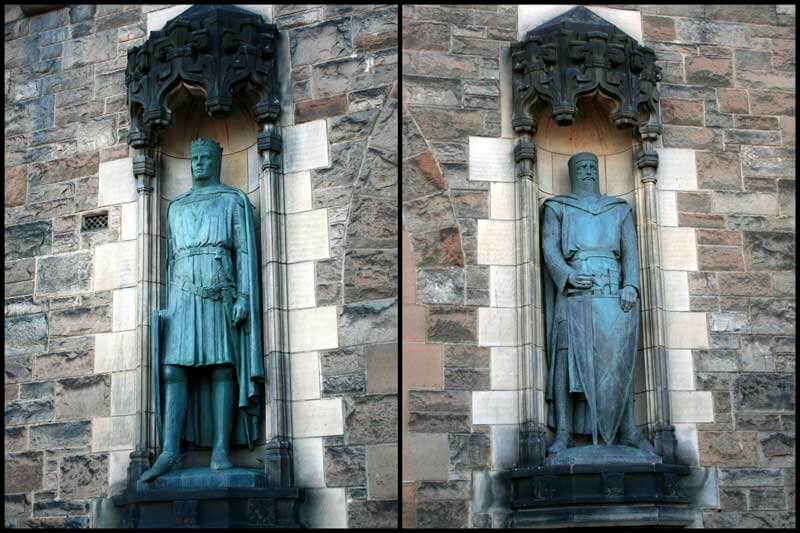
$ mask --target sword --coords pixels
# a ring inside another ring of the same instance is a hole
[[[248,447],[251,452],[254,449],[251,438],[249,425],[247,417],[248,416],[246,411],[242,410],[245,418],[243,420]],[[240,362],[237,341],[239,339],[231,339],[231,349],[233,353],[235,362]],[[226,320],[228,320],[232,326],[237,327],[233,324],[228,305],[223,305],[224,311],[226,316]],[[235,377],[237,381],[237,387],[241,389],[241,384],[239,380],[238,367],[235,363]],[[230,298],[230,294],[226,292],[228,300]],[[238,408],[238,401],[237,406]]]

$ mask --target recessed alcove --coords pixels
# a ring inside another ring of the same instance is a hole
[[[260,208],[259,183],[260,159],[257,149],[257,125],[244,102],[237,101],[229,118],[217,119],[209,116],[205,111],[205,94],[201,88],[182,83],[171,91],[165,100],[173,116],[173,125],[161,131],[159,139],[160,156],[157,184],[159,195],[161,239],[162,279],[166,279],[165,216],[169,203],[192,187],[191,164],[191,142],[200,137],[213,139],[220,144],[223,150],[220,180],[223,184],[240,189],[247,194],[254,208],[255,233],[260,234]],[[264,466],[256,459],[263,457],[266,442],[264,424],[259,424],[259,436],[255,439],[253,451],[241,446],[231,448],[231,460],[236,466],[260,468]],[[208,466],[210,459],[211,449],[192,447],[184,462],[185,467]],[[261,419],[265,416],[262,405]]]
[[[632,207],[635,222],[638,202],[636,194],[638,182],[634,166],[634,147],[635,139],[631,128],[617,128],[609,117],[616,103],[599,92],[579,98],[574,123],[568,126],[559,125],[553,117],[552,108],[542,105],[535,117],[538,128],[533,138],[537,150],[536,169],[539,210],[547,198],[571,192],[571,187],[567,162],[571,156],[580,152],[591,152],[597,155],[601,193],[625,199]],[[634,407],[636,423],[643,429],[647,427],[647,386],[643,340],[643,336],[640,331],[634,379]],[[575,435],[575,440],[582,444],[589,444],[591,439]]]

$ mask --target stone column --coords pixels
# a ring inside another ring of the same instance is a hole
[[[520,348],[519,366],[520,386],[520,417],[521,423],[519,464],[540,465],[544,463],[546,448],[546,424],[544,404],[544,391],[537,385],[543,382],[541,376],[546,370],[542,364],[543,356],[544,333],[542,319],[542,299],[538,261],[539,235],[538,189],[535,178],[536,147],[532,139],[535,129],[534,121],[526,112],[514,116],[513,125],[517,138],[514,154],[517,172],[516,217],[516,254],[518,310],[518,341]]]
[[[131,459],[128,471],[128,484],[134,486],[143,471],[149,468],[149,455],[156,452],[155,420],[150,377],[152,369],[151,352],[151,311],[160,307],[161,295],[161,279],[160,212],[158,206],[158,181],[156,177],[158,153],[150,143],[142,144],[133,144],[132,166],[137,185],[138,196],[137,203],[137,265],[136,352],[140,358],[136,413],[137,413],[135,450],[131,454]]]
[[[291,458],[291,398],[289,362],[288,294],[286,256],[285,199],[281,166],[282,136],[274,115],[264,122],[258,136],[258,149],[261,157],[260,188],[262,210],[261,225],[263,319],[266,341],[265,345],[267,394],[266,427],[267,446],[264,459],[268,482],[273,486],[289,487],[294,485]]]
[[[641,332],[644,349],[647,387],[648,420],[657,453],[662,456],[665,464],[674,464],[676,459],[676,442],[674,428],[671,422],[669,372],[664,319],[664,300],[662,280],[659,234],[659,224],[656,185],[657,180],[658,156],[654,146],[658,134],[642,134],[642,144],[636,155],[636,164],[640,172],[640,187],[637,201],[638,205],[637,213],[642,277],[642,313]]]

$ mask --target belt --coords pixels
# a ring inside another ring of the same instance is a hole
[[[175,285],[182,290],[193,294],[202,298],[217,299],[221,299],[223,296],[223,291],[226,289],[236,289],[236,284],[229,282],[221,283],[213,286],[205,287],[197,285],[190,281],[184,278],[180,278],[175,281]]]
[[[183,248],[175,252],[173,257],[173,261],[182,258],[197,255],[213,255],[230,254],[230,249],[222,246],[210,245],[208,246],[203,246]]]
[[[570,261],[575,260],[580,260],[585,259],[591,257],[599,257],[611,259],[618,261],[619,259],[613,252],[605,250],[579,250],[569,258]]]

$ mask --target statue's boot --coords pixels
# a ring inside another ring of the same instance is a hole
[[[179,452],[172,452],[164,450],[159,456],[154,465],[143,473],[140,479],[145,482],[150,481],[170,471],[178,468],[181,464],[185,455]]]
[[[188,398],[188,389],[186,372],[182,367],[175,365],[164,365],[163,370],[163,377],[165,393],[164,426],[164,434],[163,451],[159,456],[154,465],[143,473],[140,479],[144,481],[150,481],[166,473],[179,467],[185,455],[179,451],[179,444],[184,424]]]
[[[570,437],[569,433],[565,432],[558,432],[554,441],[548,448],[548,455],[555,455],[567,449],[569,444]]]
[[[230,442],[233,425],[235,399],[234,394],[235,390],[234,383],[234,368],[229,365],[214,366],[212,373],[212,394],[213,410],[214,442],[210,464],[210,468],[214,470],[232,469],[233,465],[229,458]]]
[[[633,401],[629,401],[624,414],[620,425],[619,438],[620,444],[638,448],[644,452],[657,455],[656,451],[643,432],[637,428],[634,421],[633,406]]]

